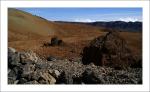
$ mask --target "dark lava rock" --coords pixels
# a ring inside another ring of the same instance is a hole
[[[88,64],[92,62],[96,65],[105,66],[119,67],[122,68],[130,66],[134,59],[133,58],[129,48],[128,47],[126,41],[120,36],[118,32],[114,31],[110,31],[112,32],[108,32],[105,36],[102,36],[98,37],[90,42],[89,46],[87,46],[83,49],[82,60],[83,64]]]
[[[44,47],[48,47],[51,46],[51,43],[47,42],[43,44]]]
[[[64,42],[63,41],[57,37],[53,37],[51,40],[51,46],[60,45]]]
[[[16,80],[17,78],[17,76],[15,75],[17,75],[15,71],[11,70],[8,75],[9,78],[13,80]]]
[[[24,78],[21,78],[18,83],[19,84],[23,84],[27,82],[28,80]]]
[[[82,79],[83,83],[88,84],[104,84],[105,82],[102,76],[101,75],[97,75],[95,72],[90,69],[86,69],[83,73],[82,75]]]
[[[8,63],[10,68],[12,68],[14,66],[19,66],[20,62],[20,53],[16,52],[15,50],[11,48],[12,49],[8,48]]]
[[[69,73],[65,71],[63,71],[58,78],[56,84],[73,84],[73,81],[72,74]]]
[[[11,79],[13,78],[8,78],[8,84],[14,84],[15,80]]]
[[[73,79],[73,84],[82,84],[83,82],[82,81],[82,77],[81,76],[79,77],[72,77]]]
[[[23,69],[23,73],[21,75],[22,79],[23,78],[31,79],[31,75],[34,71],[35,70],[35,66],[30,64],[25,64],[27,65],[24,65]]]
[[[59,46],[64,44],[63,40],[62,40],[57,37],[52,37],[50,42],[46,42],[42,45],[45,47],[54,46]]]
[[[47,59],[47,61],[56,61],[56,58],[52,56],[48,56]]]
[[[12,48],[8,50],[8,60],[9,58],[8,63],[8,84],[39,84],[37,83],[46,84],[55,84],[56,82],[56,80],[50,73],[46,72],[50,69],[48,69],[48,65],[47,62],[39,58],[36,54],[31,51],[27,52],[17,52],[14,48],[13,50]],[[55,77],[58,77],[59,76],[59,72],[54,70],[53,75],[55,75]]]
[[[66,73],[64,72],[62,72],[58,78],[56,82],[56,84],[66,84],[67,82]]]
[[[48,66],[50,66],[46,63],[48,62],[42,61],[40,60],[39,62],[35,63],[35,68],[38,69],[47,69]]]

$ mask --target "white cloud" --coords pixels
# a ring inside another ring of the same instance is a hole
[[[122,18],[118,19],[121,21],[130,22],[141,21],[139,19],[130,17],[124,17],[126,18]]]
[[[108,21],[106,22],[113,21],[120,21],[131,22],[142,21],[141,18],[135,17],[123,17],[119,18],[115,17],[117,18],[109,18],[111,19],[107,18],[96,19],[84,18],[77,18],[72,20],[75,22],[90,22],[103,21]]]
[[[73,21],[78,22],[95,22],[95,20],[89,19],[76,19]]]

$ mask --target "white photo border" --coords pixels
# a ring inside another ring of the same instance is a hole
[[[1,72],[1,91],[149,91],[149,47],[149,30],[150,32],[149,24],[150,26],[149,17],[149,1],[1,1],[1,37],[1,59],[0,64]],[[143,84],[141,85],[8,85],[7,80],[7,50],[8,44],[7,46],[8,40],[7,36],[8,28],[8,17],[7,12],[8,8],[16,8],[18,7],[24,8],[31,7],[52,7],[77,7],[85,7],[96,8],[105,7],[125,8],[123,7],[132,8],[142,8],[143,10],[143,33]]]

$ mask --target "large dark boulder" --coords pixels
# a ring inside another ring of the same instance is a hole
[[[46,47],[55,46],[59,46],[64,44],[63,40],[59,39],[61,38],[56,37],[52,37],[51,40],[51,41],[43,43],[43,46]]]
[[[57,37],[53,37],[51,40],[51,46],[60,45],[62,45],[63,41]]]
[[[105,36],[101,36],[96,38],[90,42],[90,44],[83,49],[82,58],[83,64],[88,64],[92,62],[96,65],[105,66],[111,66],[115,67],[122,68],[129,66],[130,66],[134,59],[133,59],[130,49],[129,49],[127,44],[125,40],[120,36],[118,32],[114,31],[112,31],[108,32]]]

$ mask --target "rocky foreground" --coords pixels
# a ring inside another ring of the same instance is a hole
[[[50,56],[48,60],[42,59],[32,51],[24,52],[19,52],[17,51],[13,48],[9,47],[8,50],[8,84],[142,84],[142,68],[134,68],[118,69],[102,66],[97,66],[92,63],[88,64],[89,65],[84,65],[81,58],[76,58],[71,60],[63,59],[58,59]]]
[[[19,52],[17,51],[13,48],[9,47],[8,50],[8,84],[142,84],[142,59],[141,55],[134,55],[131,51],[128,45],[124,39],[120,36],[118,32],[114,31],[109,31],[105,36],[101,36],[91,41],[88,46],[84,47],[80,58],[64,59],[60,59],[50,56],[45,59],[40,58],[37,54],[32,51],[24,52]],[[47,44],[44,44],[48,47],[57,45],[59,46],[62,41],[63,40],[55,39],[57,38],[51,40],[51,43]]]

